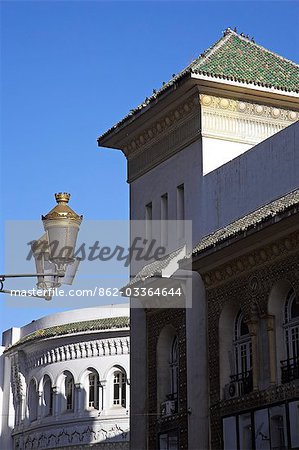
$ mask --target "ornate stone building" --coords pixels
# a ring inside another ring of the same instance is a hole
[[[3,333],[3,345],[0,358],[1,380],[1,389],[6,395],[1,398],[1,423],[0,446],[1,450],[54,449],[81,449],[85,448],[106,449],[129,449],[129,386],[130,382],[129,361],[129,310],[127,305],[112,305],[108,307],[90,308],[59,313],[39,319],[21,328],[13,328]]]
[[[298,125],[299,97],[299,66],[227,28],[221,39],[103,135],[97,140],[100,146],[121,149],[127,158],[132,220],[145,220],[145,235],[154,221],[161,221],[161,229],[156,227],[153,236],[166,247],[169,255],[161,264],[153,264],[143,268],[132,262],[130,286],[151,287],[160,279],[166,283],[180,283],[186,296],[186,308],[171,308],[171,298],[157,309],[154,297],[131,302],[140,306],[131,313],[131,394],[131,448],[135,450],[153,449],[251,449],[298,448],[294,427],[299,427],[297,412],[298,398],[295,360],[298,354],[296,303],[296,219],[299,179]],[[181,220],[192,221],[192,242],[186,242]],[[162,223],[166,221],[177,221],[177,230],[170,232],[166,243]],[[186,255],[192,256],[192,268],[188,267],[181,251],[185,244]]]

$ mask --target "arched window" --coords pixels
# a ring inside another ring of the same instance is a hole
[[[30,422],[37,420],[38,401],[38,397],[37,386],[36,382],[33,378],[30,382],[28,392],[28,408],[29,418]]]
[[[97,372],[92,370],[90,370],[88,376],[88,407],[91,408],[95,409],[99,409],[99,376]]]
[[[170,399],[177,399],[178,393],[178,342],[177,337],[175,337],[172,343],[170,355],[170,372],[171,390],[170,395],[172,398]]]
[[[244,319],[244,316],[241,310],[240,310],[235,320],[234,337],[235,368],[235,375],[231,377],[232,381],[238,382],[238,394],[241,395],[245,394],[251,391],[252,387],[252,346],[251,339],[248,327]]]
[[[49,376],[45,374],[43,381],[43,410],[44,416],[48,416],[53,414],[53,392],[51,380]]]
[[[118,406],[126,407],[126,376],[124,372],[120,370],[116,370],[113,374],[113,405]]]
[[[284,361],[282,361],[282,382],[288,382],[293,380],[299,378],[299,303],[296,296],[294,289],[293,288],[288,292],[284,308],[284,319],[285,339],[286,353],[287,359]]]
[[[158,339],[156,356],[157,360],[157,410],[161,412],[161,415],[171,415],[176,413],[178,409],[178,391],[179,361],[178,340],[175,328],[170,325],[166,325],[161,331]]]
[[[73,376],[70,372],[66,371],[64,373],[65,378],[64,379],[64,388],[65,408],[63,408],[67,411],[73,411],[74,409],[74,380]]]

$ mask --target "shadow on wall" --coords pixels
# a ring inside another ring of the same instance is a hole
[[[2,353],[4,347],[0,348],[0,450],[10,450],[11,438],[12,427],[9,421],[10,416],[9,415],[9,396],[5,396],[4,393],[7,389],[7,386],[4,385],[5,363],[5,357]]]
[[[128,425],[128,416],[126,408],[126,404],[122,405],[121,398],[123,386],[120,381],[119,390],[115,387],[120,379],[115,377],[120,371],[118,367],[114,372],[113,387],[114,396],[120,398],[120,403],[115,404],[115,397],[112,404],[105,407],[105,399],[103,393],[103,387],[99,379],[98,373],[93,369],[88,369],[82,383],[75,383],[73,375],[67,370],[62,373],[57,387],[52,387],[52,381],[48,375],[44,375],[39,384],[33,377],[29,383],[27,397],[25,418],[14,430],[14,448],[21,450],[27,450],[35,448],[41,449],[68,448],[72,446],[79,449],[83,445],[91,445],[96,448],[106,448],[104,443],[116,449],[123,449],[128,448],[129,436]]]

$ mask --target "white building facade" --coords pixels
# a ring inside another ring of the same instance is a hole
[[[299,66],[264,48],[248,38],[228,28],[217,42],[98,139],[99,146],[121,149],[127,158],[130,189],[130,219],[135,220],[192,220],[192,243],[195,250],[215,232],[222,236],[230,224],[298,188],[299,161],[298,144],[299,94]],[[205,273],[209,268],[205,260],[199,268],[193,257],[190,276],[192,280],[192,307],[179,309],[150,306],[132,310],[131,323],[132,414],[135,418],[131,428],[131,450],[216,449],[266,449],[252,439],[252,444],[230,447],[225,444],[221,424],[225,413],[218,396],[219,384],[217,378],[219,371],[217,343],[223,338],[218,334],[218,322],[211,327],[209,299]],[[148,287],[156,283],[155,277],[163,278],[163,270],[157,271],[155,266],[151,272],[150,267],[142,269],[148,275],[144,283],[140,276],[140,286]],[[240,307],[247,288],[245,283],[236,303]],[[265,386],[255,384],[254,394]],[[229,366],[230,358],[227,350],[224,356]],[[244,401],[238,395],[235,401],[242,405]],[[173,367],[178,375],[173,383]],[[137,275],[133,266],[131,276]],[[291,397],[298,400],[296,391]],[[174,255],[176,248],[168,248]],[[211,365],[211,356],[217,360]],[[221,288],[217,295],[222,298]],[[279,400],[274,394],[272,401]],[[241,222],[241,230],[246,229]]]
[[[127,305],[113,305],[106,307],[89,308],[59,313],[42,318],[20,328],[12,328],[3,333],[3,342],[0,359],[0,410],[1,414],[0,433],[0,450],[58,448],[62,449],[66,448],[125,449],[129,448],[129,388],[130,382],[129,355],[130,351],[129,334],[129,309]]]

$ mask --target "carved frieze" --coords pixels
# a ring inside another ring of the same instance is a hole
[[[99,422],[96,424],[83,426],[73,425],[66,426],[62,428],[58,428],[53,430],[35,431],[14,434],[14,448],[21,450],[60,448],[81,448],[78,446],[90,445],[94,448],[111,448],[120,449],[127,448],[129,437],[129,431],[128,427],[115,424],[106,424]]]
[[[123,148],[128,160],[128,180],[132,181],[163,161],[170,157],[188,145],[200,136],[200,106],[198,93],[190,95],[190,97],[163,116],[141,134],[132,138],[125,144]]]
[[[229,280],[245,273],[253,273],[259,268],[270,262],[277,261],[289,254],[297,253],[299,249],[299,233],[295,232],[284,238],[239,257],[234,259],[227,263],[220,266],[213,270],[206,272],[204,276],[204,281],[207,289],[213,288],[229,281]],[[259,273],[258,273],[248,279],[248,288],[251,295],[254,296],[259,293],[261,286],[261,281]]]
[[[202,136],[207,137],[217,138],[254,145],[278,132],[299,119],[299,114],[297,111],[265,105],[248,102],[242,100],[223,98],[203,94],[199,96],[202,109]]]
[[[115,338],[96,340],[79,343],[74,343],[63,345],[29,353],[26,358],[26,367],[28,371],[34,367],[46,365],[62,361],[67,361],[77,359],[93,357],[98,357],[110,355],[128,355],[130,352],[130,345],[129,338],[125,337],[114,339]]]

